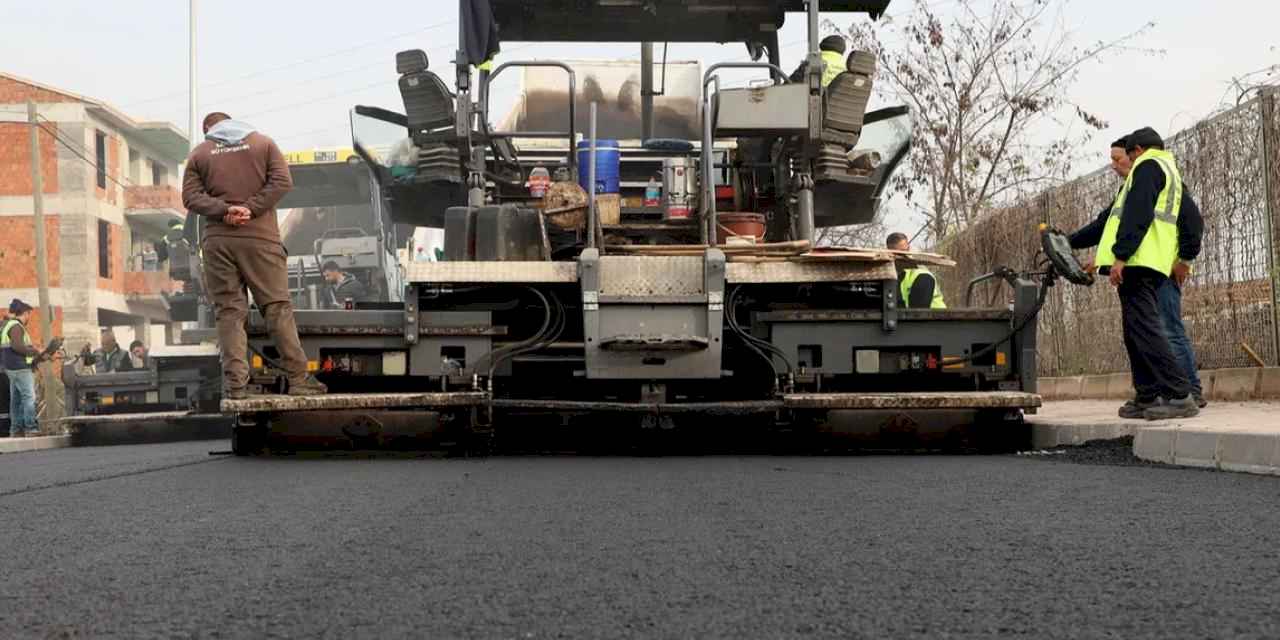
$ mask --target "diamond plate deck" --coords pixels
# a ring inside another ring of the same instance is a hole
[[[726,266],[726,281],[735,284],[834,282],[897,280],[897,275],[893,262],[847,262],[829,263],[771,262],[756,263],[731,261]]]
[[[574,283],[578,281],[577,262],[441,262],[409,263],[404,265],[407,282],[418,284],[493,283],[514,283],[531,284],[554,283]]]
[[[678,256],[601,256],[600,261],[600,295],[634,297],[702,295],[704,291],[704,261],[702,257]]]

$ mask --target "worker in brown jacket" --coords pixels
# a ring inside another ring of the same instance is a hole
[[[275,206],[293,186],[286,160],[274,142],[245,123],[234,120],[224,113],[214,112],[203,120],[205,139],[188,157],[183,182],[183,202],[188,211],[203,217],[202,259],[206,289],[215,306],[217,328],[222,358],[224,397],[234,399],[246,398],[249,375],[245,324],[249,309],[248,290],[264,316],[286,372],[289,395],[319,395],[328,392],[325,386],[308,375],[306,356],[300,344],[289,295],[286,251],[280,237]]]

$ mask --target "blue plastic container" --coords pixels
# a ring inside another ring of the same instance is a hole
[[[620,192],[620,147],[617,140],[597,139],[596,144],[596,194],[615,194]],[[589,172],[590,140],[583,140],[578,143],[577,158],[580,186],[590,193],[589,180]]]

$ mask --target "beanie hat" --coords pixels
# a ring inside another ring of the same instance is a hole
[[[847,45],[843,37],[836,35],[830,35],[820,41],[820,51],[829,51],[841,54],[845,54]]]
[[[15,298],[11,302],[9,306],[9,313],[16,315],[20,315],[34,309],[31,306],[19,299]]]
[[[1163,138],[1151,127],[1144,127],[1135,131],[1127,137],[1126,150],[1131,151],[1139,147],[1146,149],[1153,148],[1161,148],[1165,147]]]

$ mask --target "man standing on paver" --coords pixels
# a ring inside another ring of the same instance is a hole
[[[0,328],[0,354],[9,383],[10,401],[10,437],[36,436],[38,432],[34,374],[33,369],[36,358],[43,348],[33,341],[26,330],[33,308],[19,299],[13,299],[9,306],[9,317]]]
[[[1173,155],[1165,150],[1163,139],[1150,127],[1136,131],[1121,141],[1132,166],[1112,206],[1091,223],[1072,235],[1072,246],[1077,248],[1098,245],[1095,263],[1117,289],[1121,304],[1124,340],[1130,363],[1136,395],[1132,405],[1127,404],[1119,410],[1122,417],[1144,417],[1151,420],[1195,416],[1199,410],[1188,378],[1174,356],[1159,311],[1158,290],[1172,274],[1180,252],[1178,219],[1184,194],[1184,186]]]
[[[252,293],[254,303],[261,309],[286,371],[289,395],[319,395],[328,392],[325,386],[307,374],[305,354],[300,344],[289,295],[286,251],[280,237],[275,206],[293,185],[286,159],[272,140],[244,122],[233,120],[226,113],[217,112],[207,115],[203,122],[206,139],[189,155],[183,181],[183,201],[189,212],[202,216],[205,226],[201,248],[206,288],[215,305],[217,329],[222,359],[224,398],[241,399],[247,396],[248,377],[246,321],[249,309],[246,287]]]

